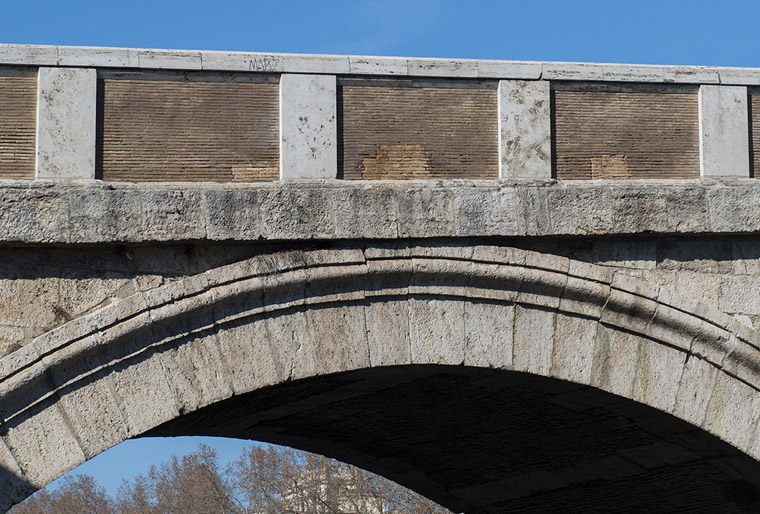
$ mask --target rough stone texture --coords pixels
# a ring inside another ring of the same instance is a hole
[[[337,107],[336,98],[337,84],[335,76],[288,74],[281,75],[280,86],[280,138],[281,142],[280,179],[322,179],[335,178],[337,174]]]
[[[240,186],[173,184],[52,185],[44,182],[8,185],[0,189],[0,200],[6,208],[0,211],[0,243],[43,243],[76,244],[100,243],[114,239],[123,243],[214,241],[303,240],[307,239],[396,238],[554,236],[634,236],[638,234],[757,234],[755,219],[760,215],[760,204],[754,200],[760,192],[760,184],[753,181],[705,181],[694,183],[673,182],[665,184],[634,180],[611,188],[605,182],[501,181],[442,181],[374,182],[372,186],[337,180],[333,181],[300,181]],[[347,215],[361,205],[361,215]],[[256,212],[260,231],[256,230]]]
[[[95,179],[96,101],[97,96],[96,73],[95,69],[41,67],[38,73],[37,146],[36,177],[42,179]]]
[[[499,124],[499,177],[503,179],[510,178],[552,178],[550,87],[548,81],[500,81],[498,110]]]
[[[551,248],[554,253],[468,240],[425,240],[354,244],[323,242],[315,250],[273,248],[264,253],[261,243],[236,252],[227,244],[207,253],[129,246],[115,251],[58,249],[58,257],[94,254],[81,265],[98,271],[134,261],[125,271],[124,295],[43,334],[0,361],[0,412],[11,428],[5,439],[27,476],[8,493],[15,502],[72,465],[130,436],[188,431],[198,434],[248,436],[312,449],[367,466],[459,510],[501,512],[523,504],[546,510],[552,494],[582,486],[598,502],[610,480],[626,486],[620,491],[647,490],[644,484],[661,482],[660,469],[679,476],[685,465],[701,471],[699,485],[724,481],[735,472],[712,464],[693,437],[722,437],[743,452],[753,452],[758,380],[753,364],[758,358],[757,333],[713,307],[691,301],[627,273],[703,269],[727,274],[735,269],[726,263],[736,249],[747,271],[752,244],[737,238],[707,246],[660,236],[647,245],[627,244],[620,253],[604,248],[604,266],[594,265],[594,239],[514,241],[526,246]],[[59,281],[60,273],[32,249],[3,249],[7,262],[34,276],[44,269]],[[33,448],[41,455],[61,455],[61,465],[48,476],[30,468],[23,448]],[[383,420],[385,449],[376,454],[372,424],[365,419]],[[62,447],[56,436],[38,436],[53,425],[64,427]],[[296,388],[284,396],[266,397],[281,384]],[[152,278],[145,270],[158,271],[172,267],[176,275]],[[434,457],[443,453],[451,464],[441,469]],[[433,428],[424,429],[414,417],[423,414]],[[450,442],[444,450],[434,444],[435,434]],[[727,423],[719,416],[730,407],[733,423]],[[299,391],[319,398],[299,403]],[[364,432],[351,424],[364,418]],[[678,419],[702,425],[704,433]],[[712,507],[731,501],[712,498]],[[236,401],[249,406],[240,415]],[[92,420],[104,420],[101,433]],[[619,505],[639,505],[629,498]]]
[[[748,105],[747,88],[742,86],[701,85],[699,93],[700,171],[701,176],[727,176],[750,177],[750,167]]]

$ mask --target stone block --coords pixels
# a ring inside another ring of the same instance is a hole
[[[54,179],[58,180],[75,179],[91,180],[95,178],[95,147],[96,125],[97,81],[96,70],[81,68],[56,68],[40,67],[38,75],[38,89],[36,175],[37,179]]]
[[[57,64],[59,47],[55,46],[40,45],[2,44],[0,44],[0,63],[6,64],[53,66]]]
[[[333,74],[350,74],[349,56],[333,55],[286,54],[282,56],[283,62],[283,73],[290,73]]]
[[[58,48],[58,66],[106,67],[116,67],[135,68],[139,66],[137,53],[136,49],[122,48],[80,47],[74,47],[62,46]]]
[[[551,179],[552,172],[551,141],[550,87],[548,81],[500,80],[498,94],[499,139],[499,177],[503,179],[510,178],[534,178]]]
[[[478,78],[510,79],[536,80],[541,77],[542,69],[542,64],[538,62],[504,61],[493,60],[478,60]]]
[[[742,86],[701,85],[699,91],[700,174],[704,177],[720,176],[749,177],[749,137],[747,88]]]
[[[730,275],[717,278],[720,282],[720,290],[717,296],[717,302],[712,302],[722,311],[726,313],[736,313],[754,315],[760,314],[760,296],[757,291],[760,291],[760,276],[733,276]]]
[[[47,401],[30,408],[5,424],[7,431],[4,438],[10,450],[30,483],[38,488],[43,487],[66,472],[85,461],[86,457],[75,436],[69,429],[69,425],[60,407]]]
[[[382,298],[368,300],[365,310],[365,314],[369,351],[370,367],[387,366],[411,363],[409,312],[409,306],[405,300],[400,301]]]
[[[756,220],[760,218],[760,204],[757,200],[758,192],[755,187],[748,187],[724,187],[720,186],[711,188],[707,191],[707,197],[709,208],[709,229],[713,232],[728,232],[733,233],[752,232],[756,230]]]
[[[465,365],[501,369],[511,369],[513,356],[513,341],[515,308],[514,304],[486,301],[474,301],[465,304],[464,311],[465,335]]]
[[[412,360],[413,364],[437,364],[460,365],[465,361],[464,302],[451,299],[429,296],[418,296],[408,299],[409,312],[410,338]]]
[[[259,211],[259,199],[258,192],[254,190],[227,190],[209,189],[202,192],[207,218],[207,237],[211,240],[256,240],[260,236]]]
[[[174,241],[206,239],[206,217],[203,209],[202,192],[194,190],[172,190],[166,189],[143,193],[142,229],[144,241]]]
[[[140,194],[134,191],[91,189],[74,190],[69,193],[68,197],[72,236],[76,240],[87,240],[93,242],[138,242],[142,240],[143,236],[141,228],[142,220],[142,198]]]
[[[332,213],[335,208],[333,202],[332,190],[313,187],[315,188],[284,188],[259,190],[261,234],[263,238],[271,240],[282,239],[314,239],[334,237],[335,229]]]
[[[719,370],[716,366],[695,356],[690,356],[685,363],[676,398],[673,414],[684,420],[689,422],[696,426],[700,426],[704,420],[707,408]]]
[[[595,344],[597,336],[598,322],[587,318],[564,315],[557,315],[554,333],[554,346],[552,360],[551,375],[561,379],[584,384],[588,384],[591,378],[592,364],[595,351]]]
[[[129,431],[126,420],[123,419],[118,403],[109,385],[109,379],[104,372],[99,372],[87,378],[85,385],[66,388],[60,393],[60,404],[66,412],[84,452],[88,459],[127,439]]]
[[[513,235],[528,236],[536,236],[545,235],[552,233],[551,222],[552,215],[550,213],[546,188],[529,186],[522,188],[515,188],[516,198],[515,212],[516,218],[516,233]]]
[[[610,206],[615,198],[610,188],[600,187],[584,187],[579,183],[579,187],[571,188],[552,188],[542,192],[545,198],[546,208],[551,221],[542,223],[551,225],[551,232],[558,235],[567,234],[583,234],[596,235],[605,234],[613,231],[614,219]]]
[[[639,402],[659,409],[665,412],[672,412],[679,386],[680,379],[682,374],[686,357],[686,352],[676,350],[653,342],[648,341],[640,345],[633,387],[633,399]]]
[[[755,68],[737,67],[726,67],[724,68],[718,68],[718,71],[721,84],[734,85],[745,85],[752,86],[760,83],[760,69]]]
[[[128,424],[130,437],[138,436],[146,431],[178,416],[179,412],[175,396],[162,367],[159,359],[151,349],[146,352],[130,359],[123,361],[115,366],[112,373],[114,390],[119,400]]]
[[[553,351],[556,313],[552,310],[547,310],[516,305],[515,310],[513,350],[513,369],[533,373],[544,376],[549,376],[551,368]]]
[[[281,55],[266,54],[243,52],[205,51],[201,51],[202,70],[229,71],[248,72],[277,73],[282,72],[284,68],[284,61]]]
[[[354,56],[349,56],[350,74],[357,74],[386,75],[408,75],[408,61],[406,58],[394,57],[376,57]]]
[[[202,70],[202,65],[201,52],[197,51],[177,50],[151,49],[141,49],[137,51],[138,65],[140,68],[159,69]]]
[[[599,324],[598,327],[590,380],[591,385],[620,396],[631,398],[633,393],[633,384],[641,339],[633,334]]]
[[[280,179],[331,179],[337,177],[337,86],[336,77],[332,75],[299,75],[286,73],[280,77],[280,136],[281,142]]]
[[[719,373],[706,412],[702,428],[723,439],[743,451],[747,450],[753,443],[752,439],[760,413],[760,400],[756,389],[724,373]]]
[[[426,187],[407,189],[394,189],[394,194],[397,211],[398,226],[399,236],[403,238],[410,237],[433,237],[437,236],[444,237],[454,235],[456,230],[452,214],[453,193],[445,189]]]
[[[478,61],[472,60],[432,59],[415,59],[408,60],[408,76],[429,76],[459,78],[474,78],[478,76]]]
[[[221,325],[217,337],[221,353],[229,369],[230,381],[235,394],[240,394],[252,391],[258,388],[276,384],[282,379],[273,355],[273,351],[264,314],[232,321]]]
[[[370,360],[365,310],[363,301],[341,306],[328,306],[311,309],[307,311],[308,329],[311,333],[314,344],[314,356],[317,373],[324,374],[364,368],[369,367]]]
[[[313,376],[318,373],[315,352],[315,342],[312,333],[309,329],[309,324],[304,308],[296,307],[271,313],[266,319],[266,328],[272,351],[273,359],[281,381]]]
[[[391,239],[398,237],[398,223],[396,207],[392,190],[386,188],[364,187],[352,187],[335,190],[333,213],[335,221],[335,235],[339,238],[358,238]]]
[[[457,235],[464,237],[493,236],[516,233],[516,226],[515,211],[516,197],[514,189],[496,188],[486,192],[467,189],[463,189],[457,192],[453,199],[453,206]]]
[[[578,80],[582,81],[591,80],[597,81],[604,80],[605,76],[605,67],[601,64],[548,62],[543,64],[542,74],[541,78],[544,80]]]
[[[205,331],[199,334],[181,338],[173,342],[170,348],[160,352],[160,359],[165,374],[174,392],[181,413],[190,412],[202,407],[230,397],[233,393],[231,388],[229,375],[225,361],[220,353],[216,340],[216,334],[212,331]]]

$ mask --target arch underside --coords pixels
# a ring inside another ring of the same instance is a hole
[[[635,279],[593,265],[509,247],[404,244],[277,253],[225,266],[135,295],[63,325],[0,361],[0,413],[3,418],[0,449],[0,493],[4,507],[19,501],[83,461],[128,438],[149,435],[207,434],[259,439],[315,451],[379,472],[459,512],[547,512],[564,505],[568,511],[597,512],[659,511],[738,512],[757,510],[760,496],[757,426],[760,419],[758,333],[720,312]]]

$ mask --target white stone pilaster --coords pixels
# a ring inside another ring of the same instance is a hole
[[[323,75],[289,74],[281,75],[280,84],[280,179],[328,179],[337,177],[337,80],[335,75]]]
[[[97,102],[97,74],[96,69],[52,67],[40,67],[38,77],[37,135],[36,154],[36,177],[40,179],[64,180],[75,179],[95,179],[96,116]]]
[[[550,86],[548,81],[501,80],[498,89],[499,149],[499,178],[534,178],[547,179],[551,178],[551,133]]]
[[[701,85],[698,93],[699,111],[700,161],[700,175],[704,177],[715,176],[749,177],[749,141],[747,88],[743,86]]]

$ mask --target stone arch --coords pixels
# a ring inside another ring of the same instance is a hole
[[[82,462],[127,438],[153,433],[183,416],[272,387],[365,370],[427,369],[432,366],[498,370],[589,386],[639,403],[703,429],[757,460],[760,448],[755,432],[760,414],[757,391],[760,338],[756,332],[711,307],[679,297],[654,285],[591,264],[509,247],[438,245],[388,246],[283,252],[224,266],[134,295],[50,331],[0,361],[0,412],[3,422],[0,450],[2,506],[8,507]],[[422,484],[410,484],[455,508],[471,505],[460,498],[436,492]]]

